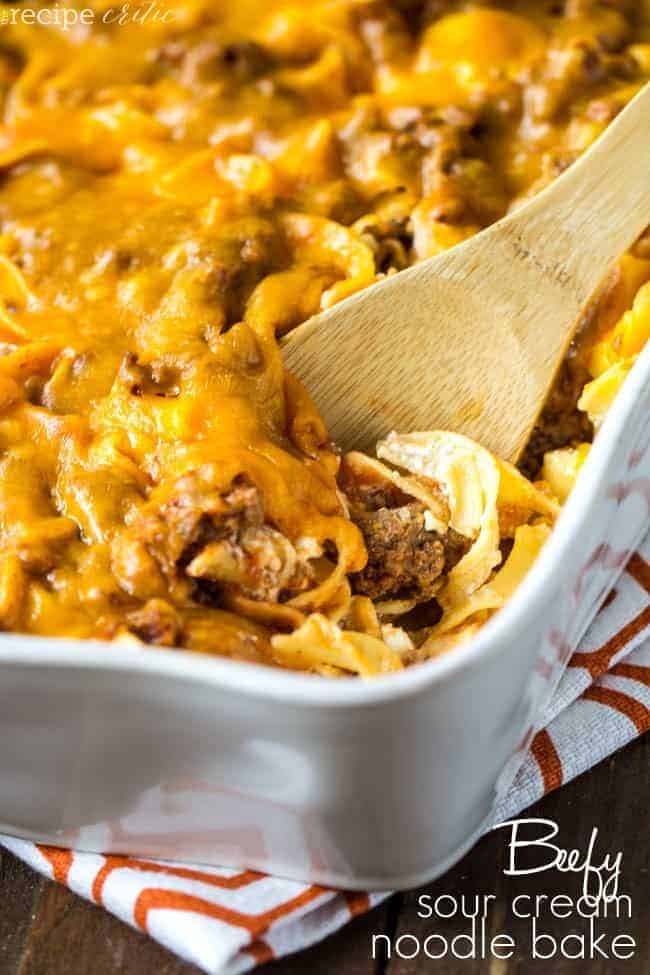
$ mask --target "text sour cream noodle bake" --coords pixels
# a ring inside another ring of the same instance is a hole
[[[442,431],[392,435],[377,446],[377,458],[337,452],[306,390],[283,367],[277,340],[309,316],[378,279],[461,242],[545,186],[596,139],[650,76],[650,3],[646,0],[523,0],[491,4],[437,0],[300,0],[183,0],[164,4],[165,17],[115,18],[113,6],[100,0],[67,7],[91,12],[74,23],[26,13],[48,6],[12,4],[0,32],[0,624],[5,630],[173,646],[332,675],[374,675],[440,654],[467,640],[509,599],[546,540],[609,406],[650,334],[650,233],[625,257],[573,346],[519,471],[461,435]]]

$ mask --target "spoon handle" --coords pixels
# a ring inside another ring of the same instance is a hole
[[[634,242],[650,222],[650,84],[647,84],[613,122],[601,138],[540,196],[504,220],[499,227],[511,243],[513,259],[530,270],[537,281],[557,285],[580,311],[593,295],[611,266]]]

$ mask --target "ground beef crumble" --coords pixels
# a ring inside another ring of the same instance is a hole
[[[577,404],[584,387],[591,377],[586,367],[576,355],[570,355],[563,363],[553,389],[534,429],[518,466],[524,475],[534,481],[539,475],[545,453],[560,448],[592,441],[594,432],[592,424],[587,415],[578,410]]]
[[[218,606],[225,588],[254,600],[279,601],[308,587],[313,581],[308,562],[300,557],[291,542],[280,532],[266,522],[262,493],[247,477],[237,477],[227,491],[215,490],[208,468],[181,477],[165,500],[157,509],[143,511],[125,535],[116,542],[113,553],[114,568],[123,585],[131,594],[144,599],[158,596],[154,577],[164,579],[171,590],[200,604]],[[155,604],[148,612],[146,619],[136,621],[136,628],[157,632],[164,628]]]
[[[355,511],[352,517],[362,532],[368,553],[368,562],[366,568],[352,577],[353,589],[375,600],[399,597],[427,600],[441,589],[444,574],[457,559],[458,546],[425,526],[425,508],[420,502],[412,502],[397,508],[381,508],[375,511]]]
[[[355,481],[350,471],[344,469],[343,481],[350,506],[350,515],[362,533],[368,554],[367,566],[360,572],[352,575],[351,580],[354,591],[376,600],[399,598],[414,599],[420,602],[430,600],[440,591],[446,575],[467,551],[468,541],[451,529],[444,536],[427,527],[425,506],[389,482],[363,483]]]
[[[150,599],[144,606],[128,615],[129,629],[138,637],[146,643],[167,647],[178,646],[182,638],[182,626],[180,618],[175,610],[169,603],[162,599]]]

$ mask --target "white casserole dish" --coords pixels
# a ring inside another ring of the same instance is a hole
[[[85,850],[123,853],[254,868],[302,880],[362,889],[407,888],[439,875],[473,843],[489,820],[495,799],[509,785],[532,737],[536,721],[578,641],[650,521],[650,344],[641,356],[618,397],[548,545],[511,603],[467,646],[410,670],[364,682],[354,679],[331,680],[179,652],[7,635],[0,640],[0,832]]]

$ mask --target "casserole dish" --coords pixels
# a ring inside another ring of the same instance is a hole
[[[496,798],[509,786],[533,736],[538,718],[582,635],[647,527],[650,497],[650,346],[646,346],[611,409],[552,537],[511,602],[470,643],[445,656],[369,682],[300,675],[217,658],[104,644],[8,635],[0,639],[0,831],[78,849],[250,867],[301,880],[362,889],[407,888],[440,875],[467,850],[489,823]]]

